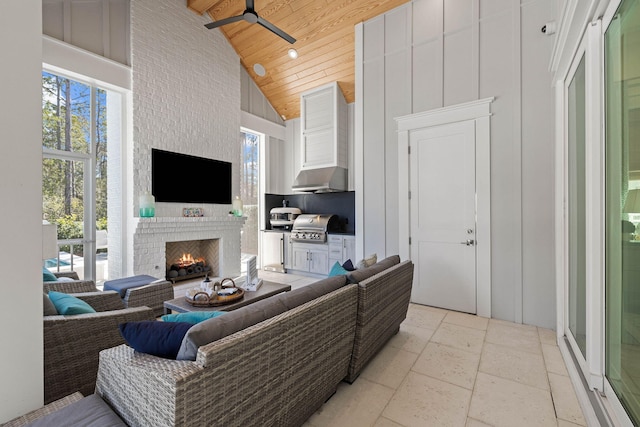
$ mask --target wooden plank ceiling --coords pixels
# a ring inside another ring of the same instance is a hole
[[[280,116],[287,120],[300,116],[300,93],[330,82],[337,81],[348,103],[355,102],[355,47],[354,26],[407,2],[409,0],[255,0],[254,9],[258,15],[298,40],[292,45],[260,25],[241,21],[219,27],[239,56],[242,64]],[[245,0],[187,0],[188,8],[199,14],[207,13],[214,21],[242,14],[246,8]],[[257,62],[266,68],[266,74],[260,77],[252,69]],[[299,55],[297,59],[292,59],[286,54],[291,47],[295,48]]]

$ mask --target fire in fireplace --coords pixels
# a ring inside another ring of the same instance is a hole
[[[196,277],[200,277],[207,274],[211,271],[211,267],[206,262],[204,257],[193,257],[191,253],[185,253],[174,262],[170,266],[167,272],[167,280],[177,281],[184,280]]]
[[[218,270],[218,239],[175,242],[166,242],[166,259],[167,263],[166,274],[166,278],[174,283],[179,281],[202,277],[206,275],[217,276]]]

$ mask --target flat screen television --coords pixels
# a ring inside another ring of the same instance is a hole
[[[232,204],[232,164],[228,162],[178,153],[156,149],[152,149],[152,192],[156,202],[207,203],[214,204]]]

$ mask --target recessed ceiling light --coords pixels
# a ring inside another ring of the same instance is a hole
[[[298,57],[298,53],[295,48],[290,48],[288,51],[288,56],[293,59],[296,59]]]
[[[255,73],[260,77],[265,76],[266,72],[265,67],[258,63],[255,63],[253,67]]]

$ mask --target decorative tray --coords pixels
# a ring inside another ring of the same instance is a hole
[[[185,300],[191,305],[198,307],[213,307],[233,303],[243,298],[244,294],[244,290],[235,286],[235,282],[231,279],[227,278],[222,280],[222,284],[226,279],[232,282],[234,286],[228,287],[221,286],[220,290],[213,290],[209,289],[206,291],[199,288],[188,291]]]

